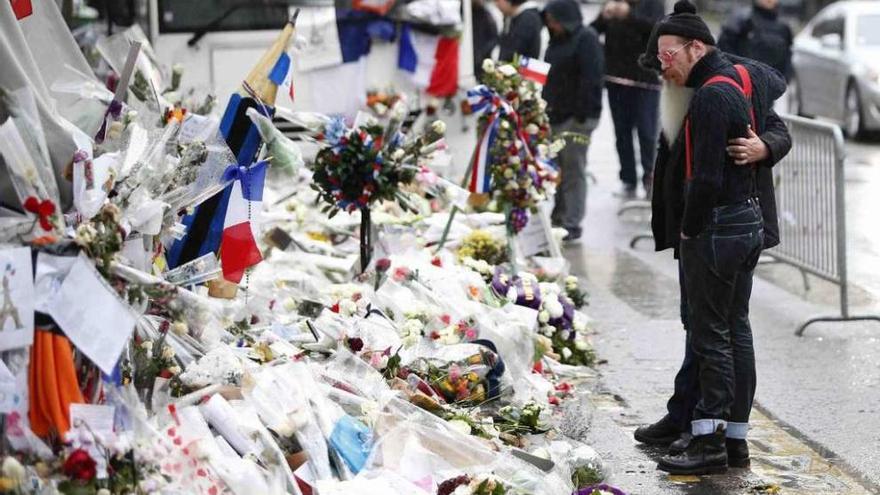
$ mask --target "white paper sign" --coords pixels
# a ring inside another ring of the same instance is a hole
[[[300,48],[293,59],[298,72],[305,72],[315,69],[338,65],[343,62],[337,27],[335,6],[327,7],[302,7],[297,21],[298,48]]]
[[[538,204],[538,213],[530,214],[529,221],[525,227],[516,236],[517,243],[520,250],[519,254],[526,258],[544,252],[549,252],[552,257],[561,257],[561,252],[553,237],[551,228],[546,209],[547,203]]]
[[[7,414],[22,410],[25,400],[24,389],[27,385],[26,380],[23,381],[16,378],[2,360],[0,360],[0,413]]]
[[[110,375],[132,333],[137,317],[131,307],[122,301],[100,275],[92,262],[83,256],[79,256],[76,260],[60,287],[57,296],[50,302],[49,313],[63,330],[72,343],[104,372]]]
[[[33,341],[34,323],[34,284],[32,272],[31,251],[27,246],[0,251],[0,351],[31,345]]]

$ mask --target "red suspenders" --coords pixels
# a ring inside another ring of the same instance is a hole
[[[720,75],[714,76],[706,81],[702,86],[721,83],[728,84],[739,90],[744,96],[749,106],[753,132],[757,132],[756,120],[753,106],[751,101],[752,95],[752,84],[750,76],[747,70],[744,66],[738,64],[734,66],[742,82],[742,85],[730,77]],[[688,115],[685,121],[685,144],[686,150],[685,181],[692,179],[693,169],[693,151],[692,147],[690,119]]]

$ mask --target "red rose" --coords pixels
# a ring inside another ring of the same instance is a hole
[[[411,273],[409,269],[405,267],[399,267],[394,270],[393,276],[394,280],[398,282],[402,282],[406,280],[410,277]]]
[[[347,341],[348,345],[352,352],[358,353],[363,349],[364,345],[363,340],[359,338],[349,338]]]
[[[376,261],[375,268],[377,272],[385,272],[390,268],[391,264],[391,260],[388,258],[382,258]]]
[[[432,265],[439,267],[442,267],[442,261],[439,256],[434,256],[431,261]]]
[[[91,457],[87,451],[83,449],[77,449],[72,452],[62,466],[62,471],[68,476],[73,479],[84,481],[89,481],[95,478],[96,474],[96,463]]]

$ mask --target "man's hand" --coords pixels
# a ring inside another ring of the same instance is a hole
[[[734,159],[735,164],[740,165],[746,165],[764,160],[769,157],[769,151],[765,143],[756,135],[751,127],[749,127],[745,138],[737,138],[729,140],[727,150],[728,154]]]

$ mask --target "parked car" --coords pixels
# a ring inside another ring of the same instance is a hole
[[[789,108],[791,113],[826,118],[840,123],[845,133],[852,138],[863,136],[866,132],[880,129],[880,1],[838,1],[823,9],[811,20],[794,40],[793,61],[794,74],[789,91]]]

